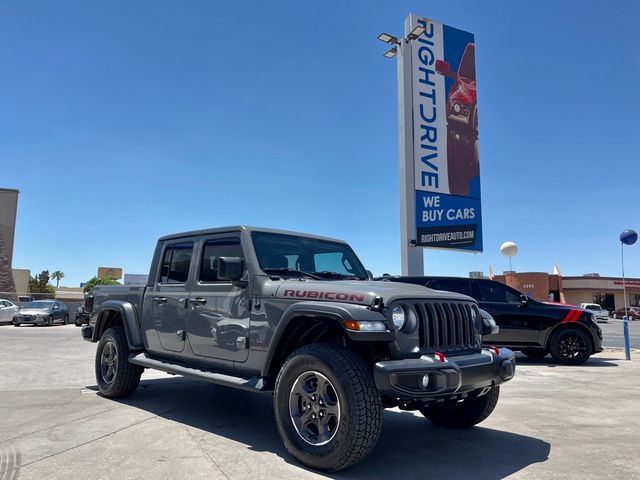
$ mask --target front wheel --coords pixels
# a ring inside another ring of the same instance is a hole
[[[471,395],[460,402],[450,401],[428,405],[420,409],[420,412],[430,421],[437,425],[445,427],[461,429],[465,428],[469,428],[485,420],[493,411],[498,402],[500,387],[495,385],[488,392],[481,396]]]
[[[379,395],[374,383],[371,369],[360,356],[349,350],[333,344],[311,344],[296,350],[285,362],[277,378],[274,393],[274,408],[277,427],[286,449],[302,463],[313,468],[328,471],[336,471],[352,466],[368,455],[376,444],[381,430],[382,407]]]
[[[592,353],[592,341],[588,334],[580,328],[576,327],[568,327],[555,332],[552,337],[549,346],[550,353],[556,362],[572,365],[579,365],[585,363]]]
[[[101,394],[110,398],[117,398],[129,395],[138,387],[143,368],[128,362],[128,356],[129,352],[125,335],[121,327],[106,329],[100,340],[96,351],[95,366],[96,380]]]

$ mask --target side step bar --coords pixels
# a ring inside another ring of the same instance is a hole
[[[255,392],[265,390],[265,382],[263,377],[255,377],[248,379],[225,374],[217,373],[190,367],[150,358],[144,353],[138,354],[131,354],[128,359],[129,362],[144,367],[166,372],[216,384]]]

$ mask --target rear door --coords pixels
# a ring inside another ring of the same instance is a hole
[[[189,345],[195,355],[219,360],[221,362],[242,362],[247,359],[250,315],[250,288],[234,285],[228,281],[219,279],[217,275],[216,262],[219,257],[244,257],[239,234],[226,234],[205,236],[200,242],[198,252],[197,270],[189,297],[187,309],[187,328]]]
[[[10,303],[6,301],[0,301],[0,321],[4,322],[7,321],[11,321],[13,317],[14,311],[14,310]]]
[[[458,293],[473,297],[471,286],[469,280],[464,278],[434,278],[436,279],[429,280],[426,286],[433,289],[451,292]]]
[[[148,349],[157,353],[165,353],[176,354],[184,351],[186,336],[186,303],[189,292],[189,281],[191,273],[194,247],[195,243],[193,239],[180,239],[165,242],[160,260],[160,266],[157,278],[152,286],[148,287],[144,297],[143,316],[143,327],[147,340]]]

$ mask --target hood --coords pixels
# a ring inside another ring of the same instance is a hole
[[[40,314],[47,313],[51,312],[49,308],[21,308],[19,311],[20,314],[27,315],[35,315]]]
[[[321,281],[301,279],[284,281],[277,289],[275,297],[280,299],[322,301],[349,303],[364,305],[371,305],[376,296],[381,297],[385,305],[400,299],[421,299],[428,300],[433,299],[476,302],[472,298],[461,294],[430,289],[422,286],[397,282],[375,281]]]

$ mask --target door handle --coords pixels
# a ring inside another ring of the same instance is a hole
[[[167,302],[167,297],[153,297],[153,301],[160,304],[163,304]]]
[[[201,297],[195,297],[187,299],[189,302],[196,305],[203,305],[207,303],[207,301],[205,298]]]

